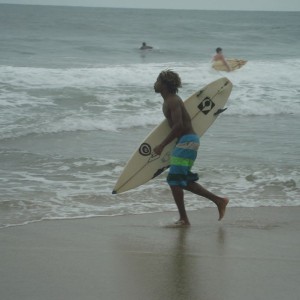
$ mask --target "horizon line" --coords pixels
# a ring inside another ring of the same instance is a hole
[[[195,11],[193,10],[202,11],[227,11],[246,12],[300,12],[300,10],[270,10],[242,9],[223,9],[201,8],[162,8],[140,7],[114,7],[108,6],[86,5],[77,5],[55,4],[42,4],[10,3],[0,2],[0,5],[12,5],[33,6],[40,6],[61,7],[66,7],[87,8],[97,8],[118,9],[127,9],[148,10],[176,10]]]

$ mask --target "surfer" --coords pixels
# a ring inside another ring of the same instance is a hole
[[[140,46],[140,50],[146,50],[153,49],[153,47],[152,46],[148,46],[145,41],[144,43],[143,41],[141,48]]]
[[[226,67],[228,72],[232,71],[231,70],[231,69],[224,56],[222,52],[223,51],[222,48],[218,47],[217,49],[216,47],[216,53],[213,57],[213,61],[215,62],[217,61],[221,61]]]
[[[174,224],[180,226],[188,226],[190,223],[185,209],[184,198],[184,189],[198,195],[205,197],[215,203],[218,209],[219,215],[219,220],[223,219],[225,213],[226,207],[229,201],[227,198],[220,197],[207,190],[196,182],[199,178],[197,174],[190,171],[197,156],[197,152],[200,144],[199,138],[193,129],[190,117],[184,106],[182,99],[177,94],[178,90],[181,86],[181,80],[178,74],[170,70],[165,70],[160,73],[154,85],[154,89],[156,93],[160,93],[163,99],[163,112],[171,129],[170,133],[167,136],[161,143],[154,148],[154,152],[159,156],[162,152],[164,147],[177,138],[177,143],[172,152],[170,160],[170,167],[167,179],[169,185],[175,202],[179,212],[179,220]]]

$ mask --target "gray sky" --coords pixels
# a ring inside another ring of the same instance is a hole
[[[53,5],[97,6],[102,7],[116,7],[139,8],[160,8],[183,9],[205,9],[218,10],[258,10],[281,11],[300,11],[300,0],[0,0],[0,3],[19,4],[30,4]]]

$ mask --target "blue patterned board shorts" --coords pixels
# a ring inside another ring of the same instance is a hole
[[[197,151],[200,145],[200,141],[199,137],[195,134],[188,134],[181,137],[180,138],[172,152],[170,162],[170,167],[169,172],[167,177],[167,181],[170,186],[176,186],[185,187],[191,182],[197,181],[199,179],[198,174],[194,173],[190,171],[197,156]]]

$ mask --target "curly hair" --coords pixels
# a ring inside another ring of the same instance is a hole
[[[161,81],[162,83],[166,85],[167,88],[170,93],[177,93],[179,88],[183,85],[181,85],[181,80],[178,74],[175,72],[171,70],[165,70],[161,72],[158,77]]]

